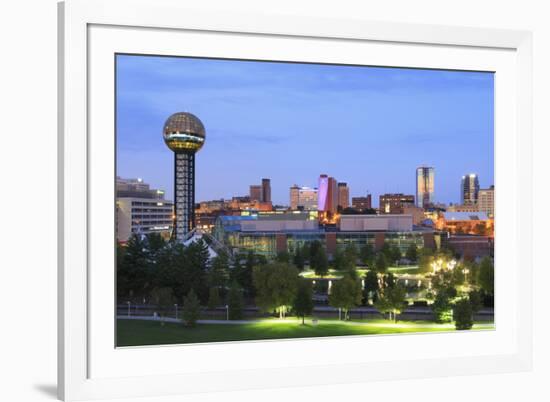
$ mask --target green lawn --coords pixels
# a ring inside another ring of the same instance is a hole
[[[301,276],[305,278],[312,279],[340,279],[344,274],[344,272],[330,268],[328,274],[322,277],[315,274],[314,270],[306,269],[300,273]],[[394,266],[388,267],[388,272],[395,274],[420,274],[420,273],[417,265],[413,265],[409,266]],[[356,270],[360,277],[364,277],[368,270],[363,268],[357,268]]]
[[[332,320],[320,320],[317,325],[312,325],[310,320],[306,325],[301,325],[294,317],[281,323],[268,320],[246,324],[200,324],[193,328],[188,328],[176,323],[166,323],[162,327],[160,322],[133,320],[117,320],[117,346],[131,346],[191,343],[273,339],[352,335],[365,335],[422,332],[447,331],[454,331],[454,326],[450,324],[441,325],[425,322],[408,322],[402,321],[395,324],[385,320],[374,320],[367,322],[340,322]],[[485,324],[476,324],[475,329],[494,329],[492,322]]]

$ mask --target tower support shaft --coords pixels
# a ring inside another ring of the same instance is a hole
[[[195,227],[195,194],[194,190],[195,186],[195,153],[179,152],[175,153],[174,178],[174,200],[175,216],[173,236],[178,241],[183,241],[185,235]]]

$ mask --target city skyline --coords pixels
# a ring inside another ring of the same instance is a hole
[[[316,187],[319,175],[324,173],[348,184],[351,198],[372,193],[374,198],[383,193],[415,194],[415,168],[424,164],[435,167],[435,202],[459,203],[458,184],[463,174],[478,173],[482,189],[493,185],[493,78],[491,73],[460,72],[298,64],[131,56],[117,56],[117,175],[125,177],[141,177],[155,187],[165,190],[167,198],[172,199],[173,168],[170,156],[160,137],[164,120],[175,111],[188,111],[198,116],[204,123],[209,139],[197,161],[196,202],[248,194],[249,186],[264,178],[271,178],[273,203],[289,205],[289,188],[293,185]],[[284,158],[272,158],[278,151]]]

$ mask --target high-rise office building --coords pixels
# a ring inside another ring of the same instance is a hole
[[[469,174],[462,176],[461,182],[461,201],[463,205],[476,205],[478,200],[479,186],[479,182],[477,174]]]
[[[317,210],[318,198],[318,191],[316,188],[304,187],[300,187],[294,184],[290,189],[290,210],[301,210],[310,211]]]
[[[150,185],[144,182],[140,179],[123,179],[117,176],[116,187],[116,237],[118,242],[126,242],[132,234],[145,235],[151,233],[157,233],[165,238],[169,238],[173,227],[173,206],[172,202],[164,200],[164,191],[150,188]]]
[[[357,210],[361,210],[372,209],[372,198],[371,194],[367,194],[367,196],[363,197],[352,197],[352,207]]]
[[[292,210],[296,210],[298,209],[299,197],[299,191],[300,187],[296,184],[289,188],[291,189],[289,193],[290,197],[290,209]]]
[[[480,189],[478,195],[478,207],[480,212],[485,212],[489,218],[494,218],[494,186],[489,187],[491,188],[485,189]]]
[[[173,236],[177,241],[182,241],[187,233],[195,227],[195,153],[201,149],[205,141],[205,129],[202,123],[197,117],[190,113],[184,112],[179,112],[170,116],[166,121],[163,130],[163,135],[165,143],[174,153],[174,195],[175,215]]]
[[[435,178],[434,169],[435,168],[431,167],[422,166],[417,168],[416,173],[416,204],[418,207],[425,208],[429,207],[430,205],[434,203],[434,184]]]
[[[403,214],[403,207],[409,205],[414,205],[414,195],[407,195],[400,193],[395,194],[386,194],[380,195],[379,200],[379,212],[382,214]]]
[[[250,190],[249,192],[250,200],[255,201],[262,201],[263,199],[263,190],[262,185],[250,185]]]
[[[129,197],[140,198],[160,199],[164,199],[165,191],[156,189],[151,189],[149,184],[145,183],[141,178],[135,178],[127,179],[121,178],[117,176],[116,181],[116,194],[117,198]]]
[[[264,178],[263,177],[261,187],[262,185],[262,199],[259,201],[266,203],[271,203],[271,190],[270,179],[268,178]]]
[[[338,184],[338,205],[341,209],[345,209],[349,207],[350,206],[349,201],[349,188],[346,183],[342,182],[341,182],[339,183]]]
[[[325,174],[321,174],[319,179],[318,196],[318,210],[322,212],[326,212],[335,213],[337,210],[338,200],[337,181],[333,177],[329,177]]]

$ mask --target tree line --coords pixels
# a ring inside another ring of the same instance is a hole
[[[303,319],[313,311],[313,291],[312,282],[303,278],[298,274],[308,265],[320,276],[327,276],[329,264],[325,249],[318,240],[298,245],[292,253],[280,252],[272,262],[251,252],[231,258],[223,252],[210,260],[208,246],[202,239],[187,245],[164,241],[157,233],[144,236],[132,236],[125,246],[119,246],[117,250],[117,289],[119,300],[147,301],[159,307],[161,311],[169,309],[174,303],[183,302],[183,316],[186,321],[195,322],[201,305],[212,309],[222,305],[226,306],[229,319],[242,319],[245,300],[252,301],[263,311],[277,313],[282,319],[291,311]],[[330,305],[343,311],[345,319],[349,319],[349,310],[363,304],[372,304],[382,313],[395,321],[405,306],[406,290],[387,268],[402,259],[401,251],[397,247],[386,244],[377,253],[369,243],[358,250],[354,244],[348,244],[345,248],[336,252],[331,265],[341,273],[342,278],[332,282],[328,301]],[[468,315],[464,304],[458,296],[457,287],[464,282],[464,269],[458,269],[453,272],[441,272],[433,277],[429,296],[433,301],[432,308],[437,321],[444,322],[452,309],[458,309],[456,315]],[[494,273],[491,259],[484,259],[481,264],[469,264],[469,282],[476,286],[476,293],[472,292],[468,297],[471,316],[491,297]],[[452,258],[452,252],[445,250],[435,252],[410,245],[405,254],[407,261],[418,263],[420,272],[428,272],[434,260]],[[356,269],[358,261],[369,267],[362,284]]]

